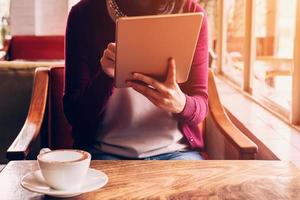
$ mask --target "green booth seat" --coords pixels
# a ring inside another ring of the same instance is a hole
[[[33,82],[35,69],[38,67],[43,67],[56,66],[63,65],[63,61],[39,62],[13,61],[1,61],[0,64],[0,164],[7,163],[6,156],[6,151],[9,146],[18,134],[24,123],[27,115],[30,102]]]

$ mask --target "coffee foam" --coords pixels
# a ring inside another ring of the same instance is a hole
[[[38,156],[38,159],[45,162],[76,162],[84,160],[88,158],[89,156],[90,155],[86,152],[78,150],[54,150],[42,154]]]

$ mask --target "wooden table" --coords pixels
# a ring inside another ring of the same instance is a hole
[[[94,192],[83,194],[74,198],[75,199],[181,199],[251,199],[255,200],[300,199],[300,170],[291,163],[278,161],[93,161],[91,165],[92,168],[100,169],[108,175],[109,181],[106,186]],[[28,172],[38,169],[36,161],[18,161],[9,163],[0,174],[0,198],[5,197],[6,200],[13,199],[53,199],[53,198],[30,192],[24,189],[20,185],[20,178]]]

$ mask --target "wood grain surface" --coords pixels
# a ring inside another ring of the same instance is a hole
[[[83,194],[72,199],[80,200],[83,199],[170,199],[174,200],[181,199],[244,199],[263,200],[290,199],[295,200],[300,199],[300,170],[291,163],[279,161],[93,161],[90,167],[101,170],[107,174],[109,178],[108,184],[102,188],[94,192]],[[30,192],[24,189],[20,185],[20,180],[25,173],[38,169],[36,161],[13,161],[8,164],[0,174],[0,200],[3,197],[8,200],[13,199],[54,199],[54,198]]]

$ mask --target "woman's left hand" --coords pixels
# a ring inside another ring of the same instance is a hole
[[[166,80],[164,82],[160,82],[148,76],[138,73],[134,73],[133,76],[134,79],[145,83],[145,85],[139,84],[135,82],[131,81],[127,81],[127,85],[143,95],[150,100],[153,104],[162,109],[166,111],[174,113],[178,113],[182,112],[185,106],[186,102],[186,96],[181,90],[176,80],[176,65],[174,59],[170,59],[168,62],[168,71]]]

